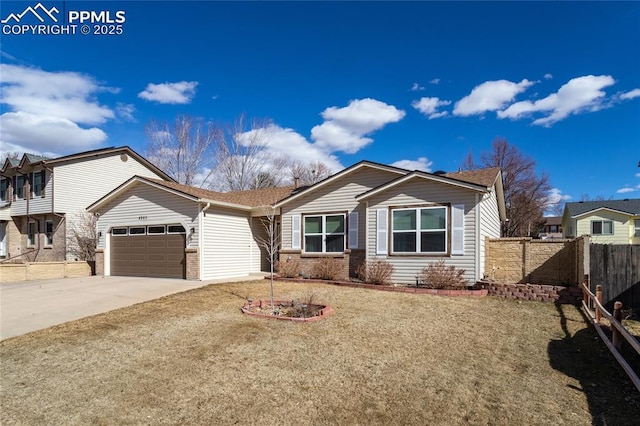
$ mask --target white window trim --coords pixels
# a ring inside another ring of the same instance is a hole
[[[447,206],[438,205],[436,206],[420,206],[404,208],[392,208],[391,211],[390,225],[391,231],[391,254],[398,255],[444,255],[448,254],[450,245],[449,241],[450,225],[449,214],[450,208]],[[420,211],[428,209],[445,209],[445,225],[444,229],[422,230],[420,222],[421,218]],[[422,232],[441,233],[443,230],[445,234],[445,250],[436,252],[434,251],[425,252],[421,251],[421,240],[420,236]],[[416,229],[412,230],[394,230],[393,223],[393,213],[397,211],[409,211],[412,210],[416,212]],[[411,252],[395,251],[393,235],[396,233],[408,233],[412,231],[415,235],[416,241],[416,251]]]
[[[640,237],[640,219],[634,219],[634,237],[636,238]]]
[[[302,221],[304,225],[304,219],[312,217],[322,217],[322,228],[323,232],[319,233],[310,233],[308,235],[302,225],[302,233],[303,253],[320,254],[329,254],[344,253],[346,245],[347,235],[346,231],[347,219],[345,213],[327,213],[325,214],[305,214]],[[326,228],[326,218],[332,216],[341,216],[343,219],[343,233],[329,233],[325,232]],[[335,236],[338,235],[343,235],[343,246],[342,251],[328,252],[326,250],[326,238],[329,236]],[[322,242],[322,252],[314,252],[306,251],[306,236],[321,236]]]

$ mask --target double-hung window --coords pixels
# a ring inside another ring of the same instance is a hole
[[[46,246],[51,246],[53,245],[54,225],[52,220],[47,220],[45,223]]]
[[[25,177],[22,175],[18,175],[16,178],[16,186],[14,192],[15,190],[16,198],[19,199],[23,199],[24,197],[24,193]]]
[[[595,220],[591,222],[591,235],[613,235],[613,222],[608,220]]]
[[[304,216],[304,251],[310,253],[342,253],[345,249],[345,214],[329,214],[325,215],[314,215]]]
[[[9,201],[9,195],[8,191],[9,185],[9,179],[7,179],[3,178],[0,182],[0,201],[5,201],[3,202]]]
[[[443,206],[435,207],[403,208],[392,210],[392,252],[401,254],[408,253],[425,253],[442,254],[447,253],[447,240],[448,242],[447,229],[448,222],[447,215],[447,207]]]
[[[31,247],[36,245],[36,223],[34,222],[28,222],[27,227],[27,245]]]
[[[640,238],[640,219],[635,219],[634,222],[634,235],[636,238]]]
[[[43,188],[43,177],[44,171],[40,172],[33,173],[32,178],[31,186],[33,195],[36,197],[40,197],[42,196]]]

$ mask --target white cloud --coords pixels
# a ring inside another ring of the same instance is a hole
[[[144,91],[139,93],[138,97],[146,100],[164,104],[189,104],[195,95],[195,89],[199,82],[191,81],[179,81],[181,82],[170,83],[168,82],[159,84],[149,83]]]
[[[515,103],[504,110],[497,113],[499,118],[519,119],[536,111],[547,115],[532,122],[536,125],[548,126],[573,114],[577,114],[586,111],[595,111],[605,107],[605,93],[602,89],[614,84],[615,80],[610,76],[605,75],[599,76],[589,75],[572,79],[561,87],[557,92],[534,102],[528,100]]]
[[[0,64],[0,71],[2,75],[0,101],[5,112],[0,116],[1,127],[0,142],[4,151],[9,149],[18,151],[40,153],[50,152],[53,146],[59,152],[80,151],[93,148],[108,138],[105,132],[95,126],[115,118],[115,112],[110,108],[99,103],[95,97],[100,93],[116,93],[118,89],[105,86],[97,82],[93,77],[74,72],[51,72],[31,67],[8,64]]]
[[[354,100],[349,102],[348,106],[340,108],[336,107],[330,107],[324,110],[321,114],[325,121],[321,124],[312,128],[311,137],[319,148],[327,152],[341,151],[347,153],[354,153],[370,143],[372,139],[365,136],[382,128],[387,124],[399,121],[405,116],[405,112],[383,102],[369,98],[364,99]]]
[[[553,75],[549,73],[547,73],[544,75],[544,79],[552,79],[553,77]]]
[[[446,106],[451,104],[451,101],[445,100],[441,100],[436,97],[422,97],[421,99],[416,101],[412,102],[412,106],[430,119],[435,119],[446,115],[449,113],[446,111],[438,111],[438,108],[442,106]]]
[[[638,178],[640,178],[640,173],[636,173],[635,176]]]
[[[135,110],[135,106],[132,104],[119,103],[116,104],[116,115],[122,119],[126,121],[135,121],[133,114]]]
[[[432,171],[431,167],[433,162],[429,160],[425,157],[420,157],[416,160],[400,160],[395,162],[390,165],[408,170],[419,170],[427,172],[431,172]]]
[[[635,192],[639,190],[640,190],[640,185],[639,185],[635,187],[625,187],[617,190],[616,192],[621,194],[626,193]]]
[[[114,112],[107,107],[99,104],[94,98],[96,93],[103,91],[112,91],[113,89],[99,85],[93,78],[79,73],[71,72],[50,72],[38,69],[7,64],[0,64],[1,83],[2,91],[0,102],[9,106],[12,110],[52,117],[62,118],[84,124],[101,124],[114,117]]]
[[[439,78],[435,78],[431,80],[430,79],[429,83],[434,85],[438,85],[441,81],[441,79]]]
[[[421,91],[425,90],[425,87],[421,86],[417,83],[413,83],[412,87],[408,90],[413,91]]]
[[[573,198],[569,195],[563,195],[561,190],[557,188],[552,188],[549,193],[548,197],[547,198],[547,205],[554,205],[562,203],[567,201]]]
[[[521,82],[517,83],[505,80],[491,81],[484,82],[473,89],[470,94],[457,101],[454,107],[453,114],[459,116],[467,116],[481,114],[487,111],[493,111],[502,109],[508,103],[512,101],[518,94],[523,92],[534,83],[524,78]]]
[[[69,119],[19,112],[9,112],[0,115],[0,126],[2,130],[2,145],[9,144],[13,146],[15,150],[22,152],[32,152],[36,153],[49,152],[54,146],[56,151],[63,152],[76,151],[99,145],[107,139],[106,133],[98,128],[82,128]]]
[[[640,96],[640,88],[636,88],[628,92],[623,93],[619,95],[619,98],[623,100],[630,100]]]

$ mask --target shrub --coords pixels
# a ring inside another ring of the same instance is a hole
[[[385,260],[379,259],[380,260],[365,261],[357,268],[356,273],[358,278],[367,283],[385,285],[390,284],[390,278],[394,271],[394,268],[392,264]]]
[[[331,257],[322,257],[317,260],[313,265],[312,269],[312,273],[313,277],[325,280],[336,280],[345,279],[341,262],[335,258]]]
[[[430,263],[419,273],[418,278],[419,283],[426,287],[436,289],[448,289],[466,287],[467,281],[462,277],[466,270],[456,268],[454,265],[446,266],[444,260]]]
[[[289,259],[284,262],[279,262],[281,261],[276,262],[275,267],[278,273],[281,277],[290,278],[298,277],[301,271],[301,268],[298,259]]]

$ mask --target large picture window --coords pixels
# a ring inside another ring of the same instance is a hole
[[[392,210],[392,253],[434,253],[441,254],[447,252],[447,208],[443,206],[429,207]]]
[[[605,220],[595,220],[591,222],[591,235],[613,235],[613,222]]]
[[[345,248],[345,214],[332,214],[330,215],[312,215],[304,217],[304,251],[311,253],[333,253],[344,252]]]

